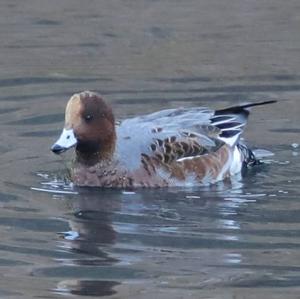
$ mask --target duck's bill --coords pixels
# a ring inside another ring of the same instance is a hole
[[[73,129],[63,129],[63,131],[59,138],[53,145],[51,148],[52,152],[56,154],[60,154],[66,151],[71,148],[77,144],[77,140],[74,134]]]

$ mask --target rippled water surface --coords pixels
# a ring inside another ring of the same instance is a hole
[[[1,169],[0,190],[0,298],[86,298],[90,297],[123,298],[299,298],[300,274],[300,193],[299,153],[300,111],[299,18],[300,8],[299,1],[183,1],[91,1],[67,0],[63,1],[5,0],[0,2],[0,123],[1,127],[0,160]],[[55,157],[49,149],[62,128],[65,103],[71,94],[84,89],[96,90],[102,93],[112,105],[118,119],[171,107],[200,105],[218,108],[247,101],[277,99],[277,104],[254,109],[245,136],[250,144],[273,151],[274,156],[266,159],[264,165],[248,171],[244,178],[237,177],[208,188],[141,190],[131,192],[74,187],[64,180],[67,157]]]

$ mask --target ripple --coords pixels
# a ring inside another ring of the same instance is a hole
[[[92,82],[104,80],[108,80],[109,79],[97,78],[89,78],[85,77],[79,78],[54,77],[20,77],[18,78],[10,78],[0,79],[0,87],[8,87],[19,86],[28,85],[39,84],[60,83],[68,83],[66,82],[73,83]]]
[[[34,191],[46,192],[48,193],[63,194],[67,194],[65,195],[72,194],[76,195],[79,193],[74,191],[58,190],[49,189],[41,188],[31,187],[30,189]]]
[[[60,122],[64,119],[64,115],[60,113],[58,114],[49,114],[42,116],[36,116],[29,118],[19,120],[6,123],[6,124],[11,125],[45,125]]]
[[[145,272],[141,270],[137,270],[133,268],[119,267],[115,266],[113,267],[101,266],[97,267],[89,266],[82,267],[76,266],[71,266],[69,267],[48,267],[37,269],[32,272],[32,275],[36,277],[48,277],[48,278],[52,277],[69,278],[69,277],[74,278],[86,278],[103,279],[107,280],[112,279],[125,279],[146,278],[147,276]]]

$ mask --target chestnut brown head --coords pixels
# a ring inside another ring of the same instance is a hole
[[[110,158],[112,155],[114,150],[116,137],[115,130],[114,117],[110,107],[103,99],[100,95],[94,92],[86,91],[74,95],[70,99],[66,107],[65,116],[65,125],[62,133],[60,137],[52,147],[52,151],[57,154],[65,151],[74,146],[76,146],[76,150],[78,158],[87,159],[95,159],[96,155],[99,159]]]

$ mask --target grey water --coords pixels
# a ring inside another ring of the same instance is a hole
[[[298,1],[200,1],[136,0],[96,1],[3,0],[0,4],[0,167],[0,298],[173,298],[258,298],[299,298],[300,284],[300,193],[299,189],[300,75],[299,53],[300,47],[299,22],[300,5]],[[253,109],[244,137],[251,146],[272,151],[274,156],[265,158],[263,165],[249,170],[242,178],[238,176],[210,187],[124,191],[74,187],[65,178],[67,158],[54,156],[49,150],[62,128],[66,102],[72,94],[85,89],[95,90],[103,94],[113,107],[117,120],[170,107],[209,106],[215,108],[258,100],[278,100],[277,104]]]

